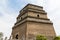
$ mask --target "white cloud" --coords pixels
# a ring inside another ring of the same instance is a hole
[[[11,30],[13,25],[15,21],[16,15],[17,17],[17,12],[16,12],[13,10],[9,8],[8,4],[8,0],[0,0],[0,14],[3,14],[1,15],[0,16],[0,32],[3,32],[4,34],[4,38],[6,35],[8,38],[11,33]]]
[[[33,0],[35,1],[30,0],[30,3],[41,6],[43,6],[43,0]]]
[[[31,0],[17,0],[17,3],[22,4],[19,2],[21,2],[26,5],[27,4],[29,3],[37,5],[43,6],[43,4],[44,0],[33,0],[35,1]]]

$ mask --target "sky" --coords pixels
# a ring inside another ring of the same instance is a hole
[[[41,6],[43,6],[44,9],[47,13],[48,18],[53,22],[53,24],[55,31],[57,35],[60,35],[60,0],[0,0],[0,32],[3,32],[4,33],[4,37],[7,37],[5,36],[9,37],[10,36],[12,31],[12,26],[13,28],[15,21],[16,23],[16,18],[19,14],[19,12],[23,7],[29,3]]]

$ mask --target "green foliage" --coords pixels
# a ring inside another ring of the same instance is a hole
[[[0,32],[0,40],[3,40],[3,34],[4,33]]]
[[[36,40],[47,40],[47,38],[41,35],[37,35],[36,38]]]
[[[0,33],[0,38],[2,38],[3,37],[3,33],[1,31]]]
[[[53,39],[55,40],[60,40],[60,36],[58,36]]]

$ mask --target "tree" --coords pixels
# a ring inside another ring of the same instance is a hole
[[[36,38],[36,40],[47,40],[47,38],[41,35],[37,35]]]
[[[58,36],[53,39],[55,40],[60,40],[60,36]]]
[[[3,40],[3,34],[4,33],[0,32],[0,40]]]
[[[0,33],[0,38],[2,38],[3,37],[3,33],[1,31]]]

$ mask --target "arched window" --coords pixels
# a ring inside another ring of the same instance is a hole
[[[18,33],[16,36],[16,39],[18,39]]]
[[[39,15],[36,16],[39,17]]]

